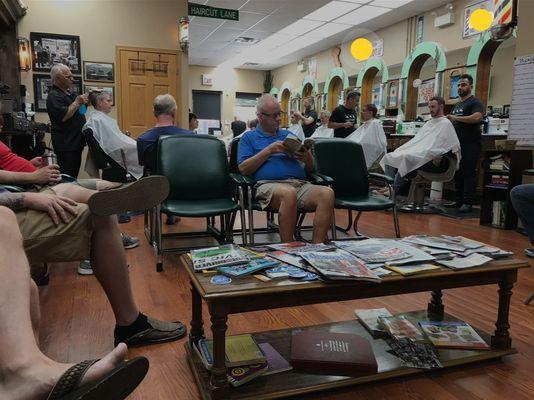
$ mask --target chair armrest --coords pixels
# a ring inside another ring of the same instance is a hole
[[[309,173],[308,176],[310,182],[317,185],[326,185],[326,183],[324,179],[322,177],[315,173]]]
[[[243,176],[239,174],[233,173],[229,173],[230,178],[236,183],[239,185],[245,185],[243,178]]]
[[[8,191],[14,193],[18,193],[25,192],[24,188],[18,186],[12,185],[1,184],[0,187],[7,190]]]
[[[244,182],[244,185],[247,186],[251,187],[255,186],[257,182],[252,178],[249,176],[245,175],[241,175],[242,178]]]
[[[319,173],[315,172],[314,175],[315,175],[324,181],[324,184],[329,185],[333,184],[334,183],[334,179],[329,176]]]
[[[382,181],[388,184],[392,184],[394,183],[394,179],[386,175],[377,173],[370,172],[369,174],[369,178],[372,179],[379,180],[377,181]]]

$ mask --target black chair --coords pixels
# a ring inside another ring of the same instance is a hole
[[[114,160],[102,150],[99,143],[94,137],[92,129],[86,128],[82,133],[85,138],[90,156],[96,168],[102,170],[102,179],[112,182],[127,182],[133,179],[130,174],[128,174],[125,168]],[[123,158],[124,160],[124,153]]]
[[[392,209],[396,237],[400,237],[400,231],[394,192],[391,187],[393,179],[385,175],[368,172],[362,148],[360,144],[342,139],[325,139],[315,143],[313,149],[315,160],[316,173],[331,185],[335,193],[335,209],[347,209],[349,213],[349,224],[347,229],[335,228],[345,232],[349,230],[352,222],[352,211],[358,211],[357,217],[354,222],[354,231],[358,235],[357,224],[362,212]],[[390,186],[391,199],[380,196],[375,196],[369,193],[369,179],[377,180]]]
[[[245,231],[244,214],[241,208],[236,183],[240,182],[239,178],[229,173],[228,162],[224,143],[214,137],[206,135],[175,135],[160,138],[158,142],[157,167],[157,174],[166,176],[169,180],[170,186],[170,192],[168,197],[154,212],[153,216],[155,224],[154,245],[158,257],[157,266],[157,271],[161,271],[163,267],[163,253],[187,251],[193,247],[163,248],[163,239],[173,237],[214,237],[220,243],[233,242],[233,227],[237,212],[240,211],[242,224],[242,235],[245,242]],[[161,215],[162,211],[168,215],[196,218],[206,218],[207,228],[205,232],[162,234]],[[220,219],[220,229],[215,228],[215,219],[218,215]]]

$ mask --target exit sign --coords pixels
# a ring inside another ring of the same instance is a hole
[[[239,11],[237,10],[228,9],[212,7],[200,4],[192,3],[188,3],[188,14],[191,16],[195,16],[211,18],[239,21]]]

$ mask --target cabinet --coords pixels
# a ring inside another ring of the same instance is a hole
[[[510,200],[510,190],[517,185],[521,184],[523,171],[532,167],[532,150],[491,150],[485,152],[482,163],[483,173],[483,182],[480,219],[480,224],[505,229],[513,229],[517,227],[517,215],[514,210]],[[507,166],[503,169],[498,168],[503,162]]]

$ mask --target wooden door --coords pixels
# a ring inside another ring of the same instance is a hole
[[[178,108],[176,125],[179,124],[181,106],[180,102],[179,55],[178,51],[127,47],[117,46],[117,81],[119,121],[120,126],[123,131],[130,131],[134,139],[155,125],[155,120],[153,113],[153,101],[157,95],[169,93],[176,99]]]

